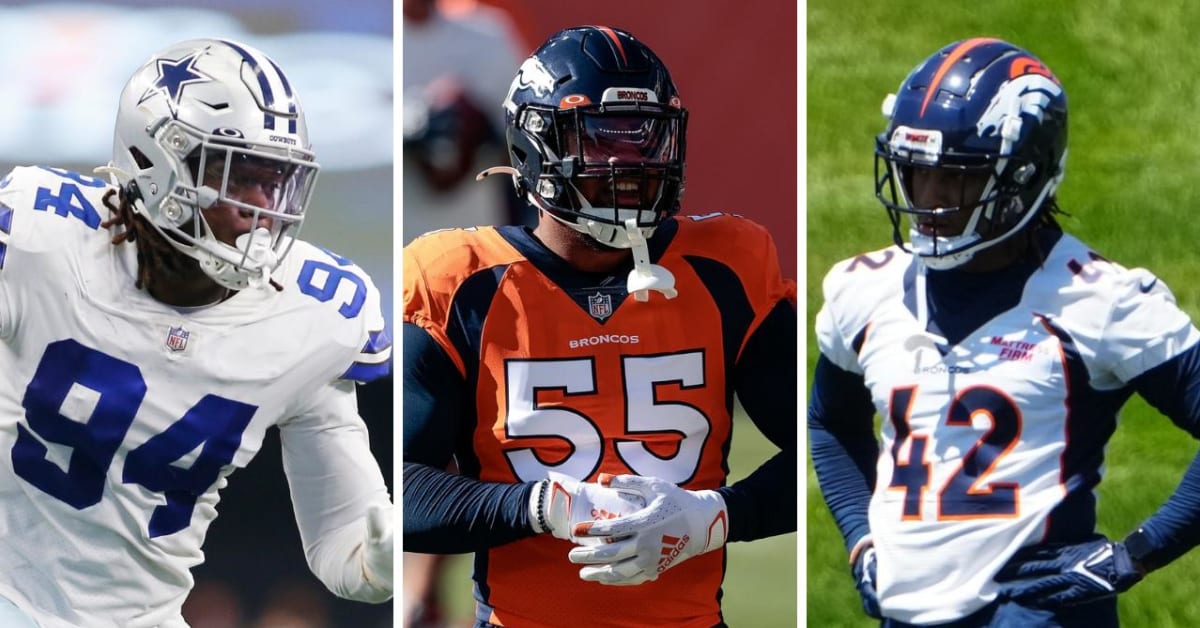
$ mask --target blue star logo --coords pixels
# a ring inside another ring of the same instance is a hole
[[[157,70],[158,74],[156,80],[141,98],[138,103],[143,102],[155,94],[160,93],[166,95],[173,111],[175,106],[179,104],[182,91],[187,85],[214,80],[193,67],[197,61],[197,54],[193,54],[178,60],[157,59]]]

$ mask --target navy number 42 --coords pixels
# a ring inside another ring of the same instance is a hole
[[[18,425],[18,436],[11,455],[15,473],[42,491],[80,510],[96,505],[103,496],[108,470],[142,403],[147,390],[145,380],[137,366],[68,339],[49,344],[22,399],[28,425]],[[188,527],[197,501],[218,478],[221,468],[231,462],[240,444],[242,435],[258,407],[210,394],[201,399],[165,431],[151,438],[127,454],[121,481],[134,483],[165,496],[165,504],[156,507],[150,518],[148,531],[150,538],[172,534]],[[98,393],[91,415],[81,422],[61,414],[65,403],[76,384]],[[49,451],[43,441],[71,448],[65,471],[48,457]],[[189,469],[172,464],[199,447],[201,451]]]

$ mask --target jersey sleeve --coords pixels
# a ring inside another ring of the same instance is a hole
[[[403,306],[402,321],[416,326],[424,330],[447,354],[461,373],[466,372],[462,357],[458,353],[449,338],[446,327],[442,322],[446,320],[448,308],[452,295],[447,289],[453,286],[444,282],[431,281],[427,276],[426,256],[438,234],[427,234],[404,248],[403,256],[402,300]]]
[[[392,344],[382,311],[380,293],[368,275],[360,270],[365,287],[365,298],[361,314],[360,341],[348,368],[341,374],[340,379],[366,383],[384,377],[390,373],[392,361]]]
[[[1177,356],[1200,340],[1200,334],[1186,313],[1179,308],[1173,295],[1165,284],[1150,272],[1143,269],[1133,269],[1118,273],[1112,286],[1113,302],[1101,334],[1096,352],[1096,360],[1103,370],[1111,373],[1124,385],[1141,374]]]
[[[0,337],[11,337],[20,316],[23,291],[45,287],[48,278],[38,268],[42,254],[63,248],[75,249],[82,234],[93,232],[100,227],[102,206],[101,201],[106,185],[99,179],[63,170],[40,167],[16,167],[0,180]]]
[[[823,280],[823,304],[816,317],[815,324],[815,331],[820,353],[834,365],[843,370],[851,373],[862,374],[862,367],[858,364],[856,352],[852,348],[852,339],[847,338],[845,330],[846,322],[839,317],[838,303],[843,290],[843,281],[844,271],[840,265],[834,267]]]
[[[386,600],[392,594],[374,585],[364,575],[361,549],[366,533],[365,520],[368,506],[374,503],[390,503],[382,474],[370,450],[366,426],[358,414],[353,382],[341,380],[326,385],[314,393],[312,405],[300,414],[280,423],[283,465],[288,480],[295,514],[306,558],[311,570],[333,593],[344,598],[375,602]]]

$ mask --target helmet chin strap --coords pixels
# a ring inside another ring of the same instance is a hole
[[[624,227],[602,223],[581,217],[576,221],[565,220],[543,206],[531,192],[528,197],[534,205],[545,211],[546,215],[575,230],[583,233],[606,245],[616,248],[630,248],[633,256],[634,266],[627,279],[627,292],[633,295],[637,302],[647,302],[651,291],[661,292],[668,300],[678,296],[673,275],[666,267],[650,263],[645,230],[653,234],[653,229],[644,229],[638,226],[637,217],[630,217],[624,221]],[[508,166],[498,166],[485,169],[476,175],[476,181],[481,181],[491,175],[507,174],[517,178],[521,175],[516,169]],[[586,205],[587,201],[581,197],[581,203]]]
[[[272,246],[273,239],[269,230],[263,227],[259,227],[236,238],[236,251],[222,247],[206,251],[207,255],[203,255],[200,260],[201,269],[218,284],[232,290],[241,290],[246,288],[265,289],[272,285],[270,270],[278,264],[278,258]],[[243,259],[249,263],[245,266],[241,266]]]

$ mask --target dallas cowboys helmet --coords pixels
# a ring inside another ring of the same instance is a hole
[[[986,37],[953,42],[922,62],[904,80],[897,93],[884,100],[883,112],[890,122],[876,140],[876,195],[888,211],[897,245],[905,246],[901,233],[901,214],[910,216],[909,247],[932,269],[954,268],[967,262],[978,252],[1007,239],[1024,229],[1054,195],[1063,178],[1067,147],[1067,98],[1059,79],[1032,53],[1005,41]],[[917,207],[913,201],[912,175],[920,167],[982,176],[987,180],[979,199],[966,199],[958,207]],[[917,227],[918,218],[930,219],[958,212],[972,212],[960,234],[922,233]]]
[[[175,248],[198,261],[203,271],[221,285],[234,290],[262,283],[283,258],[300,228],[319,168],[310,146],[303,111],[291,84],[277,65],[263,53],[247,45],[228,40],[200,39],[175,44],[157,53],[133,74],[121,93],[115,129],[113,157],[107,170],[115,183],[123,187],[134,207]],[[270,229],[258,228],[230,243],[217,240],[201,212],[218,204],[235,207],[259,226],[261,218],[270,218]],[[241,163],[278,172],[279,184],[271,186],[266,208],[241,201],[231,192],[238,184],[236,170]]]

